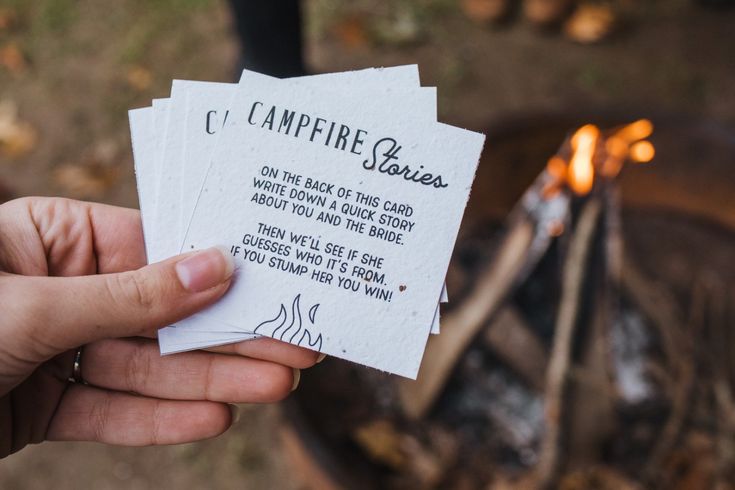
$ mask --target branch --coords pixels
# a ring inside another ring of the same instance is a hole
[[[588,260],[602,207],[600,200],[592,196],[584,206],[573,234],[566,260],[564,265],[562,291],[555,329],[555,333],[546,380],[546,389],[545,412],[546,430],[536,470],[536,480],[539,488],[549,488],[557,477],[559,462],[559,447],[561,439],[561,418],[564,394],[571,362],[572,341],[579,311],[582,289]]]

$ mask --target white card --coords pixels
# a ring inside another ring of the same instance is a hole
[[[139,184],[139,195],[145,230],[153,229],[167,237],[172,229],[159,225],[175,223],[170,216],[172,207],[155,207],[150,204],[146,205],[149,200],[156,200],[158,193],[151,190],[151,186],[158,180],[157,190],[175,188],[170,179],[163,178],[172,175],[180,179],[182,174],[169,166],[162,168],[163,155],[168,155],[169,161],[186,163],[188,161],[179,149],[186,148],[191,144],[193,148],[201,148],[202,140],[184,139],[183,144],[172,139],[179,131],[174,126],[181,121],[181,111],[176,111],[177,83],[183,82],[175,82],[171,100],[161,99],[154,101],[154,107],[135,110],[130,113],[132,137],[135,151],[136,173]],[[354,72],[320,75],[298,79],[305,84],[323,82],[326,78],[342,90],[369,89],[368,84],[378,82],[389,83],[391,87],[414,86],[418,85],[418,68],[414,65],[382,69],[371,69]],[[148,256],[158,260],[168,257],[173,251],[157,252],[150,249],[158,243],[153,239],[153,233],[145,231]],[[430,112],[431,117],[435,117],[435,89],[424,89],[423,92],[431,92],[431,103],[419,105]],[[193,82],[193,86],[206,87],[231,87],[234,85],[199,82]],[[218,341],[214,335],[202,345],[198,342],[186,342],[193,348],[210,345]],[[439,333],[438,311],[431,329],[433,333]],[[200,171],[200,176],[194,180],[196,188],[200,187],[203,176]],[[229,335],[233,328],[224,325],[220,328]],[[246,334],[240,334],[234,341],[253,337]],[[204,117],[216,117],[217,111],[212,111]],[[160,142],[165,139],[168,146],[164,148]],[[446,299],[445,290],[442,290],[442,302]],[[183,229],[182,221],[179,221],[178,229]],[[207,322],[208,330],[212,329],[211,322]],[[151,226],[150,222],[155,219],[157,224]],[[150,138],[156,136],[156,140],[151,143]],[[212,100],[205,95],[204,100]],[[222,109],[219,114],[224,113],[226,109]],[[146,159],[146,165],[140,164]],[[180,217],[185,214],[180,210]],[[158,133],[151,132],[157,128]],[[188,193],[181,191],[182,196]],[[207,133],[212,130],[208,126]],[[200,164],[200,169],[205,167]]]
[[[221,244],[237,247],[247,235],[269,250],[250,249],[250,258],[265,256],[263,264],[238,257],[237,277],[226,297],[201,314],[222,322],[411,378],[416,375],[465,205],[484,139],[483,135],[416,118],[357,97],[342,98],[311,88],[295,87],[252,74],[240,86],[232,106],[230,123],[224,129],[187,235],[186,250]],[[377,232],[395,239],[402,227],[398,244],[368,235],[378,221],[367,224],[363,235],[347,228],[348,210],[339,214],[329,207],[349,205],[364,214],[370,211],[375,201],[366,195],[381,200],[374,216],[385,214],[395,228],[380,226]],[[317,243],[324,264],[303,269],[308,261],[284,256],[282,246],[297,236],[306,237],[297,248],[304,254]],[[297,114],[290,135],[260,128],[273,105],[275,118],[282,118],[284,108]],[[372,264],[372,283],[338,272],[343,263],[350,272],[367,256]],[[294,189],[305,197],[298,205],[310,205],[314,213],[310,218],[293,214],[287,198]],[[322,211],[341,217],[341,226],[314,219]],[[271,180],[271,192],[253,189],[255,179]],[[357,282],[357,293],[337,285],[347,279]],[[339,269],[329,269],[326,262],[335,259]],[[321,129],[310,126],[307,121],[322,121]],[[320,182],[318,189],[306,187],[313,180]],[[302,175],[299,184],[287,177]],[[338,254],[329,244],[343,247]],[[349,127],[353,138],[344,137]]]
[[[182,199],[179,206],[182,214],[188,216],[193,213],[194,199],[200,189],[205,176],[208,162],[215,142],[216,125],[225,119],[235,85],[205,82],[174,81],[170,106],[170,123],[164,152],[167,160],[162,171],[166,184],[160,187],[173,195],[177,186],[183,189],[181,195],[188,195],[188,200]],[[315,86],[326,76],[334,83],[339,82],[337,92],[356,91],[370,98],[370,92],[386,84],[386,75],[397,72],[396,83],[390,85],[392,91],[391,98],[384,99],[383,103],[392,105],[402,102],[417,108],[417,116],[436,120],[436,88],[414,88],[406,90],[402,86],[414,82],[404,75],[406,71],[403,66],[394,69],[368,70],[315,76],[288,80],[291,84]],[[185,226],[176,223],[173,199],[168,199],[168,204],[159,206],[159,237],[173,237],[176,229],[185,230]],[[190,330],[232,332],[236,328],[217,322],[211,321],[200,326],[190,326]],[[168,353],[168,342],[180,342],[187,338],[183,330],[178,337],[170,331],[162,343]],[[179,252],[171,248],[173,244],[169,242],[169,248],[164,244],[156,258],[161,259]],[[189,102],[187,116],[182,115],[180,100],[185,97]],[[184,172],[175,172],[175,162],[183,162]],[[439,332],[438,315],[431,328],[434,333]],[[180,148],[185,148],[185,156],[181,156]],[[183,137],[180,127],[183,120],[184,124]],[[161,212],[167,205],[169,213]]]
[[[172,93],[172,101],[184,91],[189,102],[183,139],[183,143],[178,140],[170,140],[165,150],[170,154],[176,154],[170,150],[177,148],[187,148],[185,156],[175,159],[184,162],[185,169],[180,180],[182,197],[179,207],[183,215],[188,217],[175,226],[163,234],[171,236],[176,228],[185,231],[193,213],[195,202],[206,175],[207,165],[211,158],[211,154],[217,140],[214,136],[218,129],[208,125],[218,123],[226,118],[227,111],[236,85],[199,82],[176,81]],[[436,88],[424,88],[407,90],[400,90],[393,87],[389,98],[380,101],[388,106],[403,103],[416,108],[416,117],[436,121]],[[365,80],[358,86],[357,93],[367,98],[378,90],[379,85],[369,80]],[[300,79],[291,79],[288,83],[316,86],[317,76]],[[172,124],[183,119],[175,104],[171,104],[171,118]],[[166,230],[166,223],[171,224],[177,223],[173,216],[167,216],[163,223],[158,224],[160,229]],[[175,193],[176,185],[173,176],[165,187]],[[364,76],[362,72],[348,72],[339,78],[346,79],[348,74],[353,79],[359,75]],[[354,79],[351,83],[334,92],[344,94],[348,87],[355,87]],[[167,256],[180,252],[169,249],[162,254]],[[436,322],[431,330],[438,334],[439,326]],[[168,135],[176,134],[181,131],[169,129]],[[443,289],[441,301],[446,302],[445,289]],[[216,329],[215,324],[210,324],[209,329]],[[337,75],[331,74],[330,78],[334,79]],[[164,169],[164,173],[175,174]]]

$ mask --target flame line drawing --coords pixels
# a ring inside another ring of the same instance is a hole
[[[284,304],[281,304],[278,314],[273,318],[260,323],[254,330],[255,333],[267,335],[273,338],[301,346],[306,342],[307,346],[320,352],[322,348],[322,336],[320,333],[314,340],[308,328],[303,328],[303,321],[301,312],[300,299],[301,295],[299,293],[294,299],[291,305],[291,320],[289,325],[284,329],[289,319],[288,313]],[[315,304],[308,310],[308,318],[311,324],[315,324],[316,314],[320,304]],[[296,343],[295,340],[298,336],[300,332],[302,334]],[[267,333],[270,328],[270,334]]]

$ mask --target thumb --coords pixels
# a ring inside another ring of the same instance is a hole
[[[18,322],[24,337],[36,345],[45,347],[43,354],[49,356],[99,339],[132,336],[168,325],[189,316],[214,302],[223,295],[229,286],[234,266],[231,256],[218,248],[181,255],[131,272],[65,278],[57,277],[13,277],[18,284],[8,293],[18,301],[9,302],[24,321]]]

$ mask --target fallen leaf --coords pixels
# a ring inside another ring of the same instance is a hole
[[[29,152],[34,148],[37,141],[37,132],[29,123],[19,120],[17,106],[11,101],[8,100],[0,102],[0,153],[4,156],[11,158],[17,158],[22,156]]]
[[[0,30],[7,30],[13,27],[17,23],[18,17],[16,12],[14,9],[7,7],[0,7]]]
[[[500,21],[510,12],[511,0],[462,0],[460,4],[462,10],[465,16],[474,23],[481,25],[486,25],[490,23]]]
[[[151,72],[147,69],[141,66],[136,65],[129,69],[127,75],[127,82],[132,88],[140,92],[147,90],[151,86],[153,79]]]
[[[597,5],[589,4],[581,4],[565,24],[564,29],[566,36],[576,42],[583,44],[590,44],[598,42],[607,37],[613,30],[616,20],[615,14],[610,6],[602,4]]]
[[[543,27],[556,24],[561,21],[571,8],[573,0],[523,0],[523,11],[526,18],[532,23]]]
[[[28,64],[26,59],[19,47],[14,43],[9,43],[0,48],[0,65],[4,66],[9,72],[15,75],[19,75],[26,71]]]
[[[353,436],[356,441],[367,453],[371,458],[382,463],[386,464],[392,468],[399,469],[405,466],[407,462],[407,456],[402,446],[403,434],[399,433],[390,421],[382,420],[375,420],[363,426],[359,427],[354,431]]]
[[[357,16],[348,16],[337,23],[333,26],[332,30],[335,36],[344,44],[349,48],[357,48],[366,46],[368,43],[368,36],[366,31],[364,19]]]

